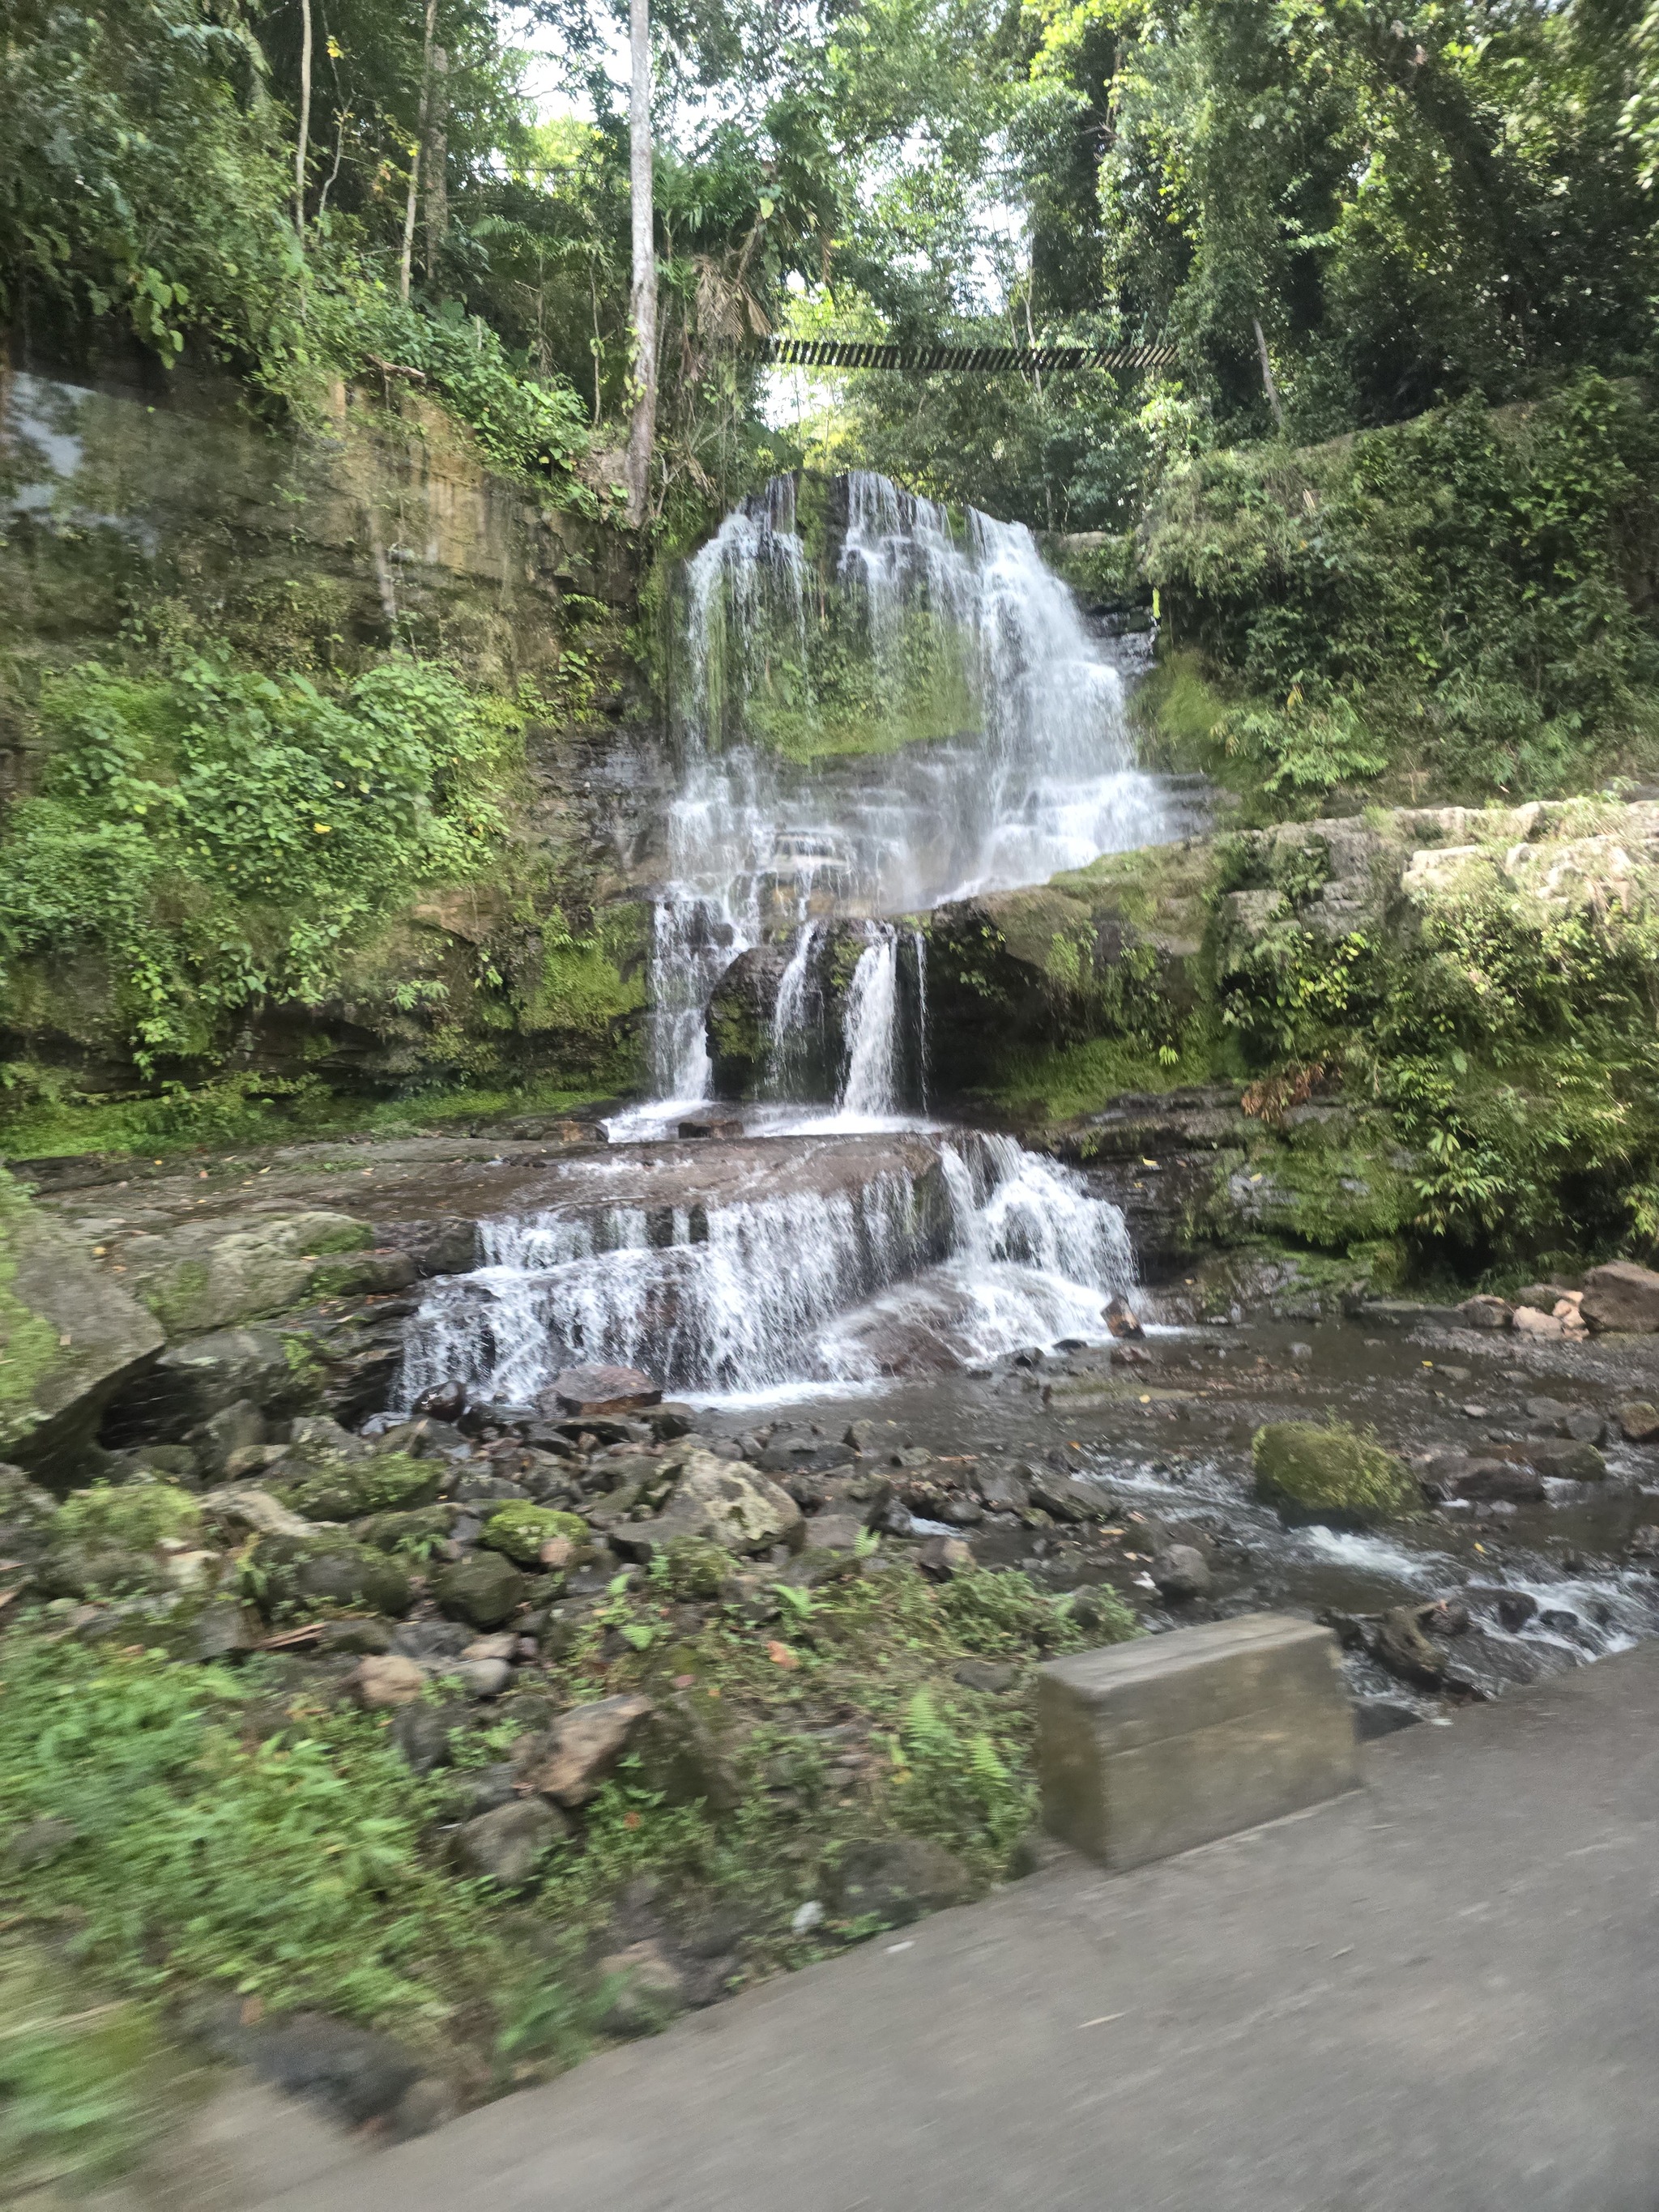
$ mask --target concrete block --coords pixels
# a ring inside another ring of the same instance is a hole
[[[1051,1832],[1115,1871],[1133,1867],[1289,1814],[1359,1786],[1358,1744],[1335,1638],[1328,1629],[1287,1615],[1256,1614],[1160,1635],[1050,1662],[1039,1670],[1038,1765],[1044,1824]]]

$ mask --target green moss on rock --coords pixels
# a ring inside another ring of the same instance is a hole
[[[1405,1464],[1379,1443],[1373,1433],[1334,1420],[1325,1425],[1293,1422],[1268,1424],[1255,1432],[1251,1447],[1256,1494],[1290,1517],[1362,1526],[1404,1516],[1414,1510],[1420,1499]]]
[[[487,1521],[479,1541],[524,1567],[537,1565],[543,1546],[558,1538],[581,1544],[589,1540],[588,1526],[575,1514],[516,1502],[502,1507]]]

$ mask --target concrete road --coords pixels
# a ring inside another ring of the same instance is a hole
[[[742,1997],[416,2141],[252,2200],[271,2212],[1656,2212],[1659,2185],[1659,1644],[1368,1750],[1364,1791],[1309,1814],[1118,1878],[1070,1857],[988,1902],[945,1914]]]

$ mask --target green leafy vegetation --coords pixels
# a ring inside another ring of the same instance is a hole
[[[1162,592],[1172,641],[1201,654],[1222,694],[1207,695],[1190,656],[1171,668],[1143,709],[1175,757],[1206,767],[1267,811],[1303,811],[1336,787],[1374,787],[1391,798],[1480,799],[1492,793],[1548,795],[1642,769],[1659,754],[1659,640],[1633,584],[1651,563],[1659,533],[1654,489],[1659,435],[1639,391],[1585,375],[1535,404],[1496,414],[1474,402],[1322,448],[1246,450],[1210,455],[1171,475],[1146,525],[1146,569]]]
[[[20,1013],[40,986],[34,965],[96,950],[107,963],[114,996],[108,1024],[144,1071],[210,1054],[224,1018],[258,1000],[314,1003],[337,972],[342,953],[382,923],[423,884],[456,882],[482,873],[495,852],[502,824],[500,799],[520,757],[522,719],[502,702],[476,697],[444,668],[391,659],[331,698],[301,677],[283,683],[195,659],[170,676],[144,678],[92,665],[50,686],[42,710],[53,749],[43,788],[12,815],[0,912],[6,989]]]
[[[160,1650],[65,1641],[49,1613],[9,1632],[0,1710],[0,1832],[51,1818],[69,1827],[22,1881],[0,1872],[0,1893],[29,1926],[71,1930],[74,1957],[121,1991],[148,1998],[216,1987],[279,2011],[306,2005],[384,2025],[436,2063],[464,2038],[485,2067],[579,2056],[604,2005],[580,1954],[630,1878],[650,1871],[672,1909],[695,1916],[721,1899],[742,1908],[746,1971],[800,1961],[822,1945],[868,1932],[857,1920],[803,1941],[789,1927],[802,1899],[820,1893],[840,1853],[858,1839],[902,1832],[943,1843],[981,1883],[1004,1873],[1031,1816],[1031,1714],[1027,1698],[963,1691],[948,1671],[963,1651],[1026,1658],[1131,1632],[1127,1608],[1097,1607],[1091,1632],[1018,1575],[971,1572],[940,1590],[898,1562],[823,1584],[757,1629],[736,1601],[689,1633],[672,1618],[685,1583],[684,1552],[593,1614],[544,1686],[561,1705],[639,1686],[687,1726],[730,1787],[666,1788],[647,1751],[631,1754],[582,1815],[579,1837],[553,1847],[534,1891],[514,1899],[451,1870],[447,1837],[469,1772],[501,1757],[526,1720],[480,1710],[453,1740],[454,1767],[419,1779],[392,1746],[390,1721],[337,1705],[304,1662],[257,1661],[236,1672],[168,1660]],[[854,1717],[857,1775],[830,1773],[811,1732],[829,1714]],[[550,1946],[566,1961],[551,1984],[542,1965]],[[138,1637],[167,1635],[134,1614]]]

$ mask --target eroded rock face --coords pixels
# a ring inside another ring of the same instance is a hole
[[[0,1258],[8,1261],[9,1279],[0,1285],[0,1346],[6,1386],[0,1401],[0,1454],[49,1480],[70,1479],[111,1399],[140,1378],[161,1353],[164,1340],[157,1322],[123,1287],[102,1271],[79,1237],[46,1213],[19,1200],[0,1216]]]
[[[369,1224],[343,1213],[313,1209],[283,1216],[182,1223],[161,1233],[142,1231],[121,1240],[115,1249],[129,1283],[174,1339],[204,1334],[278,1313],[325,1288],[336,1291],[390,1287],[383,1267],[363,1268],[352,1256],[374,1243]]]

